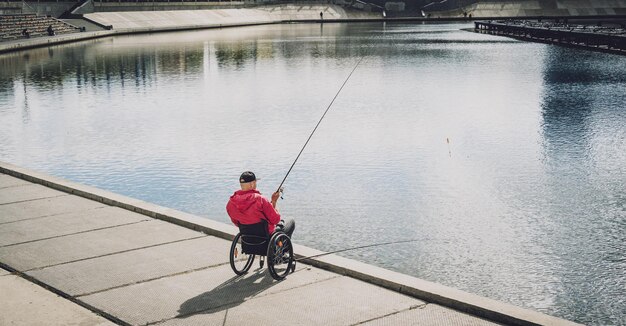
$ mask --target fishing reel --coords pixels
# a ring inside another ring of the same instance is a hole
[[[284,190],[284,186],[281,186],[278,191],[279,191],[280,195],[280,199],[284,199],[283,196]]]

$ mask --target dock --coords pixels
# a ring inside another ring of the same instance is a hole
[[[267,271],[254,266],[248,274],[237,278],[228,264],[229,247],[237,229],[232,226],[15,166],[0,162],[0,314],[0,324],[50,325],[57,324],[105,325],[273,325],[277,324],[300,325],[578,325],[572,322],[514,306],[334,255],[305,259],[298,263],[296,271],[280,282],[273,280]],[[295,246],[296,258],[315,255],[323,252],[303,246]]]
[[[536,21],[516,20],[500,20],[496,21],[475,21],[475,32],[510,37],[522,40],[567,46],[617,54],[626,54],[626,28],[607,27],[582,25],[573,25],[565,23],[556,23]]]

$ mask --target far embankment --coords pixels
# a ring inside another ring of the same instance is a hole
[[[601,17],[622,16],[626,16],[626,0],[609,0],[605,1],[583,0],[562,0],[558,1],[546,0],[523,0],[513,1],[491,0],[480,0],[473,3],[453,9],[445,8],[441,7],[437,4],[424,9],[427,17],[436,18],[463,17],[562,17]]]
[[[133,31],[137,32],[148,31],[205,28],[293,22],[318,21],[350,21],[373,20],[382,18],[380,13],[351,10],[335,5],[274,5],[258,7],[235,9],[189,10],[147,11],[97,12],[84,14],[83,17],[98,24],[120,31]]]
[[[334,5],[292,5],[287,4],[234,9],[178,10],[153,11],[93,12],[83,14],[82,19],[101,27],[105,30],[86,29],[86,32],[35,38],[21,38],[9,41],[0,42],[0,53],[8,52],[104,37],[126,34],[228,27],[271,24],[306,22],[353,22],[382,20],[381,14],[374,12],[366,12]],[[76,19],[72,19],[72,23],[78,26],[85,26]]]

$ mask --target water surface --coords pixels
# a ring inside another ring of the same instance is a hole
[[[279,203],[282,215],[297,219],[296,241],[326,251],[366,244],[411,239],[419,241],[342,253],[348,257],[513,304],[587,324],[621,324],[626,318],[626,57],[516,41],[510,39],[461,31],[467,25],[449,24],[428,25],[367,23],[359,24],[292,24],[116,37],[0,55],[0,160],[228,223],[224,207],[243,170],[254,170],[262,179],[259,189],[267,195],[274,191],[324,110],[356,63],[363,58],[287,180],[284,200]]]

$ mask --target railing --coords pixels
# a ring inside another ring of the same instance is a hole
[[[600,51],[622,54],[626,54],[626,28],[619,27],[611,27],[584,25],[572,25],[565,23],[556,23],[510,20],[496,20],[498,21],[479,22],[475,22],[475,30],[478,32],[507,36],[524,40],[583,48]]]
[[[553,31],[570,32],[592,33],[610,35],[626,35],[626,28],[622,27],[613,27],[603,26],[583,25],[552,22],[546,22],[518,20],[498,20],[492,23],[494,26],[501,25],[515,27],[540,29]],[[484,23],[478,22],[477,23],[484,25]]]

